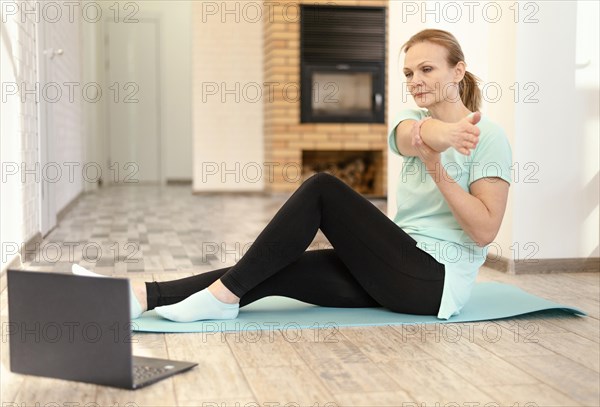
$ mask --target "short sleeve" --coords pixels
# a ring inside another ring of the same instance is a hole
[[[408,119],[419,120],[425,117],[425,111],[418,109],[404,109],[397,115],[392,123],[391,131],[388,136],[388,144],[392,152],[398,155],[403,156],[397,148],[396,143],[396,128],[401,121]]]
[[[501,127],[495,125],[491,130],[481,135],[477,146],[472,155],[469,183],[469,185],[476,180],[486,177],[498,177],[512,184],[511,170],[512,164],[512,152],[510,144],[507,137]]]

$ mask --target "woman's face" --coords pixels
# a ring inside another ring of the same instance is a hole
[[[459,83],[464,76],[464,62],[459,62],[456,67],[452,68],[448,67],[446,61],[446,49],[440,45],[428,42],[421,42],[411,47],[406,54],[404,65],[404,72],[408,90],[414,98],[417,105],[424,108],[429,108],[438,103],[446,101],[455,102],[460,100],[458,88],[454,83]]]

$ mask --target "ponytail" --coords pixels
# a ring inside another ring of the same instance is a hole
[[[474,112],[480,110],[481,104],[481,91],[478,86],[478,82],[479,78],[467,71],[465,71],[465,75],[459,84],[459,92],[461,99],[463,103],[469,110]]]

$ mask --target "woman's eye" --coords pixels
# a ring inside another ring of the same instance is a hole
[[[427,72],[427,73],[431,71],[433,69],[430,67],[424,67],[423,70],[423,72]],[[412,76],[412,73],[407,73],[406,72],[405,77],[409,78],[408,77]]]

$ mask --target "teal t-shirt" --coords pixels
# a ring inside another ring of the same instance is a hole
[[[459,313],[469,299],[479,269],[485,260],[489,246],[479,247],[463,230],[452,213],[445,199],[419,157],[401,156],[396,146],[396,126],[405,119],[419,120],[431,114],[425,109],[406,109],[399,113],[392,124],[392,130],[387,138],[391,151],[404,159],[397,185],[397,212],[393,221],[417,242],[417,247],[427,252],[439,262],[445,265],[445,279],[441,305],[437,317],[446,320]],[[441,164],[452,179],[468,192],[470,183],[485,177],[498,177],[511,184],[512,149],[506,135],[501,127],[483,115],[481,119],[476,125],[480,130],[479,141],[475,149],[471,149],[471,155],[463,155],[451,147],[441,154]],[[504,182],[496,178],[489,178],[489,182]]]

